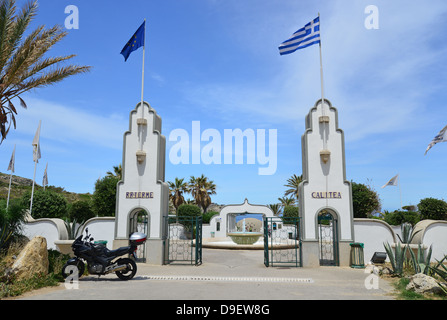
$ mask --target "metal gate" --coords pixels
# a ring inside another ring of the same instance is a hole
[[[130,219],[129,224],[130,228],[129,237],[132,233],[136,232],[140,232],[143,233],[147,235],[148,225],[148,216],[145,210],[139,210],[134,213],[134,214],[130,216]],[[146,245],[142,245],[137,247],[136,254],[137,262],[146,262]]]
[[[318,230],[319,234],[320,256],[320,266],[338,266],[339,264],[338,244],[337,221],[332,214],[324,210],[318,215]]]
[[[176,263],[183,264],[199,265],[202,264],[202,217],[186,217],[168,216],[166,223],[168,227],[167,238],[165,243],[166,249],[165,264],[172,264]]]
[[[302,254],[299,222],[299,218],[266,217],[264,220],[264,263],[266,267],[292,266],[293,267],[302,267]]]

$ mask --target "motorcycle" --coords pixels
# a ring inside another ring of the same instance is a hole
[[[87,264],[88,274],[102,276],[114,272],[121,280],[131,280],[135,275],[137,271],[137,266],[135,262],[137,247],[145,243],[147,236],[143,233],[134,233],[129,237],[130,242],[129,246],[119,248],[115,250],[109,250],[103,243],[94,243],[87,227],[85,238],[81,235],[73,242],[72,247],[75,257],[67,261],[62,270],[63,277],[66,278],[77,270],[79,277],[83,275],[85,270],[85,265],[84,260]],[[128,258],[118,258],[127,254],[133,255],[134,259]]]

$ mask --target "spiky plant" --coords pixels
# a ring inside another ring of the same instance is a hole
[[[38,6],[37,1],[27,2],[20,11],[16,9],[15,0],[0,0],[0,119],[1,144],[8,134],[12,124],[16,128],[16,121],[17,109],[12,102],[14,98],[18,98],[22,107],[27,108],[25,101],[21,98],[22,94],[30,90],[39,88],[54,84],[61,81],[70,76],[89,71],[90,67],[73,65],[60,66],[60,63],[72,59],[75,55],[52,57],[45,57],[46,53],[57,43],[63,39],[67,34],[57,25],[47,29],[42,25],[31,31],[25,37],[25,32],[36,15]]]
[[[392,249],[389,243],[384,243],[384,246],[391,263],[393,271],[393,274],[398,276],[402,276],[404,269],[404,265],[406,257],[406,253],[408,249],[408,246],[401,247],[401,243],[397,243],[395,247],[395,250]]]

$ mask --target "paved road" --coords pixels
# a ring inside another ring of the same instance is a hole
[[[252,300],[323,300],[327,299],[354,300],[393,300],[391,284],[381,278],[378,283],[378,288],[368,290],[365,286],[365,280],[369,283],[374,284],[373,279],[361,269],[354,269],[347,267],[293,268],[266,268],[263,264],[263,251],[227,250],[203,249],[203,262],[202,266],[179,265],[157,266],[145,264],[138,264],[138,273],[132,281],[121,281],[113,274],[98,278],[94,276],[82,277],[79,282],[79,288],[69,290],[63,285],[57,288],[35,292],[19,299],[34,300],[133,300],[231,300],[235,301]]]

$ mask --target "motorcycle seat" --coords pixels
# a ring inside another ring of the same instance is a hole
[[[107,248],[104,249],[104,252],[107,257],[111,257],[115,256],[116,257],[124,255],[129,253],[129,248],[127,247],[122,247],[114,250],[110,250]]]

